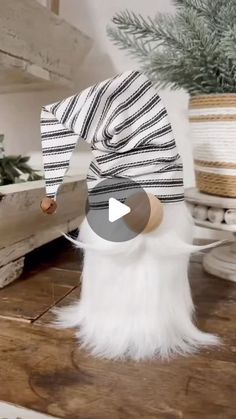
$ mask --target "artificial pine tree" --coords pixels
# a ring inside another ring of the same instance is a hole
[[[3,140],[4,142],[4,135],[0,135],[0,186],[26,181],[30,181],[39,180],[43,178],[37,174],[27,163],[30,157],[24,157],[20,155],[14,156],[6,156],[5,154]]]
[[[143,71],[148,75],[159,88],[168,87],[175,89],[183,88],[192,95],[216,93],[236,93],[236,0],[175,0],[176,10],[175,15],[165,14],[159,14],[154,18],[145,18],[132,12],[126,11],[116,14],[113,19],[114,26],[108,27],[108,34],[118,47],[126,50],[141,62]]]

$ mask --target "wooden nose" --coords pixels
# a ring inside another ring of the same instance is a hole
[[[55,213],[57,208],[57,204],[54,199],[48,197],[44,197],[41,202],[40,205],[42,211],[47,214],[51,214]]]
[[[132,231],[139,233],[148,233],[158,228],[163,221],[164,213],[164,207],[160,200],[154,195],[143,191],[132,195],[126,199],[125,204],[131,208],[131,212],[124,217],[124,221]]]
[[[156,196],[152,194],[148,194],[149,201],[150,205],[150,215],[149,220],[143,232],[148,233],[158,228],[161,224],[163,220],[164,214],[164,207],[162,203]]]

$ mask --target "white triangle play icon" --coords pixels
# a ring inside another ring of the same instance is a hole
[[[125,215],[131,212],[131,208],[126,205],[122,203],[114,198],[110,198],[109,201],[109,215],[108,215],[110,223],[111,222],[113,222],[121,218]]]

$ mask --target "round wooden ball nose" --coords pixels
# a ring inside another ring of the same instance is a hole
[[[57,209],[57,205],[54,199],[48,197],[44,197],[41,202],[40,206],[43,212],[47,214],[51,214],[55,213],[56,209]]]
[[[149,220],[145,227],[143,231],[144,233],[148,233],[154,230],[159,227],[163,220],[164,214],[164,208],[162,203],[155,195],[151,194],[147,194],[149,199],[150,205],[150,213]]]
[[[131,211],[123,217],[125,222],[131,230],[137,234],[142,233],[148,233],[157,228],[162,222],[164,213],[163,208],[161,201],[152,194],[148,194],[143,191],[134,194],[129,197],[125,200],[125,204],[129,207]]]

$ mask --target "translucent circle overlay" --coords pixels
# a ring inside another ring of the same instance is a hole
[[[124,242],[132,239],[142,232],[145,228],[149,220],[151,211],[149,198],[147,194],[141,186],[136,182],[132,180],[124,178],[113,178],[109,179],[105,179],[95,185],[93,188],[89,187],[86,208],[86,215],[88,223],[94,232],[100,237],[106,240],[114,242]],[[109,221],[109,199],[112,198],[126,205],[130,208],[130,213],[112,222]]]

